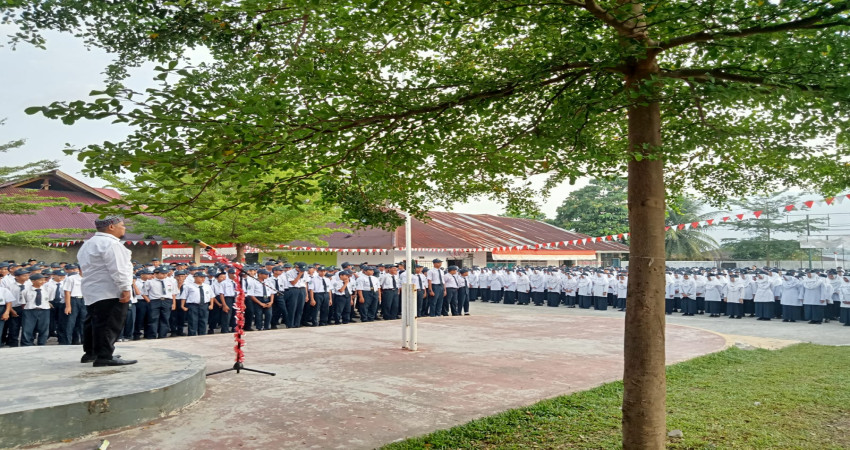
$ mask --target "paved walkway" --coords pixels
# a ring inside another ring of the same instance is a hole
[[[420,352],[412,353],[400,349],[400,321],[247,333],[246,366],[279,374],[274,377],[250,373],[229,373],[208,377],[205,398],[181,413],[140,427],[51,446],[78,449],[94,449],[105,436],[116,449],[230,448],[372,448],[404,438],[465,423],[470,420],[559,395],[584,390],[622,377],[623,320],[614,313],[591,317],[568,310],[473,303],[473,316],[419,319]],[[119,352],[125,357],[134,358],[134,348],[149,346],[187,351],[206,357],[209,372],[232,366],[232,336],[226,335],[119,343]],[[716,333],[668,324],[667,363],[674,363],[725,348],[726,340]]]
[[[684,317],[679,313],[666,316],[667,323],[704,329],[727,335],[756,337],[768,340],[780,340],[792,342],[809,342],[824,345],[850,345],[850,327],[845,327],[836,321],[819,325],[813,325],[806,322],[786,323],[776,319],[769,321],[757,321],[756,318],[730,319],[725,316],[714,318],[704,315]],[[555,315],[573,317],[601,317],[623,319],[625,313],[610,308],[606,311],[587,310],[575,308],[523,305],[510,305],[474,302],[471,311],[476,314],[493,315]]]

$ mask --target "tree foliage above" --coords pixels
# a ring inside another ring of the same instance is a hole
[[[623,88],[631,59],[654,57],[660,66],[647,93],[662,104],[662,141],[668,188],[675,193],[690,186],[716,199],[790,184],[813,185],[832,193],[850,184],[850,171],[846,171],[850,45],[847,41],[849,1],[655,1],[639,2],[572,0],[545,3],[456,1],[435,2],[294,0],[290,2],[205,0],[168,2],[17,1],[8,2],[7,20],[22,29],[15,39],[41,43],[39,31],[46,28],[70,31],[116,55],[107,86],[85,101],[58,102],[28,110],[71,123],[81,119],[106,119],[132,124],[137,130],[124,141],[92,145],[78,151],[90,176],[131,172],[142,185],[151,170],[186,182],[180,188],[188,199],[207,187],[196,180],[210,178],[239,187],[230,194],[230,207],[247,207],[257,198],[270,196],[281,202],[298,203],[292,192],[317,194],[342,206],[345,218],[377,225],[400,222],[388,204],[421,216],[429,208],[484,195],[505,199],[512,209],[532,209],[530,188],[511,189],[512,179],[543,173],[551,175],[547,189],[564,180],[622,173],[628,160],[647,156],[628,151],[624,111],[641,92]],[[127,67],[150,59],[160,63],[156,86],[137,93],[120,83]],[[157,212],[178,207],[153,189],[148,207]],[[206,48],[212,61],[192,66],[185,57],[190,48]],[[289,170],[261,180],[258,175],[281,165]],[[646,24],[635,28],[635,10]]]

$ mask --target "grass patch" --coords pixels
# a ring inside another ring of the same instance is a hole
[[[850,448],[850,348],[799,344],[774,351],[729,349],[668,367],[667,374],[668,383],[667,418],[668,430],[681,429],[684,439],[668,439],[668,448],[692,449],[713,448],[796,448],[827,449]],[[491,448],[621,448],[620,434],[622,382],[613,382],[590,390],[543,401],[529,407],[511,410],[446,430],[388,445],[384,449]]]

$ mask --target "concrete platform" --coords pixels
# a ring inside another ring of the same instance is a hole
[[[42,347],[6,348],[1,351],[3,363],[0,367],[3,400],[0,404],[0,448],[48,442],[80,437],[96,432],[135,425],[163,417],[198,400],[205,393],[205,361],[201,357],[173,350],[138,347],[121,353],[126,359],[140,359],[145,363],[117,368],[105,367],[94,368],[91,364],[80,364],[81,346],[47,346]]]
[[[454,426],[510,408],[532,404],[540,400],[593,387],[622,377],[623,318],[580,317],[557,314],[503,314],[495,310],[483,315],[484,309],[473,304],[473,316],[419,319],[420,352],[412,353],[400,349],[400,321],[247,333],[246,367],[277,372],[275,377],[246,372],[215,375],[207,378],[207,393],[197,404],[178,415],[135,427],[41,448],[93,449],[106,437],[116,449],[338,448],[347,449],[374,448],[400,439]],[[233,366],[232,335],[211,335],[118,344],[122,354],[135,355],[137,350],[151,347],[196,352],[206,359],[209,372]],[[727,341],[716,333],[672,325],[667,328],[667,357],[669,364],[722,349]]]

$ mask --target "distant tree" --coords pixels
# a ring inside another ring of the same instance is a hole
[[[700,229],[691,228],[679,230],[675,225],[697,222],[705,219],[705,215],[698,214],[702,203],[694,199],[686,197],[682,197],[678,199],[671,199],[668,207],[666,224],[671,227],[665,237],[665,249],[668,260],[705,260],[706,256],[716,252],[719,247],[717,241]]]
[[[737,260],[739,255],[748,255],[744,259],[765,259],[765,265],[770,266],[772,261],[788,259],[793,253],[791,244],[775,244],[776,240],[773,236],[778,233],[790,233],[803,234],[809,229],[813,231],[822,230],[817,225],[821,223],[821,219],[813,219],[809,221],[805,219],[790,220],[787,213],[782,208],[788,204],[800,204],[800,196],[789,194],[785,191],[770,196],[760,197],[732,202],[734,206],[749,211],[762,211],[760,218],[734,222],[727,222],[726,226],[752,237],[748,239],[725,241],[724,246],[733,249],[733,255]],[[795,249],[799,250],[799,242]]]
[[[772,257],[774,261],[785,260],[796,260],[800,258],[802,254],[800,247],[800,243],[796,240],[778,240],[774,239],[767,242],[760,239],[744,239],[740,240],[728,239],[723,241],[722,249],[728,252],[729,256],[736,260],[759,260],[764,258],[766,247],[768,252]]]
[[[586,186],[571,193],[557,209],[553,224],[565,229],[592,236],[602,236],[629,232],[629,221],[627,199],[627,181],[623,178],[613,178],[611,179],[594,179]]]
[[[69,202],[63,198],[50,198],[40,197],[30,190],[22,190],[14,193],[5,193],[0,196],[0,214],[9,214],[13,215],[32,214],[44,208],[59,206],[74,207],[79,205]],[[47,248],[47,244],[67,239],[84,231],[77,229],[41,229],[29,231],[10,233],[0,229],[0,246],[16,246],[40,248]],[[41,160],[17,166],[0,166],[0,184],[27,178],[53,170],[58,167],[58,162],[51,160]],[[0,144],[0,155],[24,145],[25,139],[18,139]],[[5,125],[5,118],[0,121],[0,126]]]
[[[508,208],[504,213],[499,216],[505,217],[516,218],[529,219],[533,220],[550,222],[542,211],[536,210],[534,209],[530,211],[526,210],[521,210],[513,208]]]

